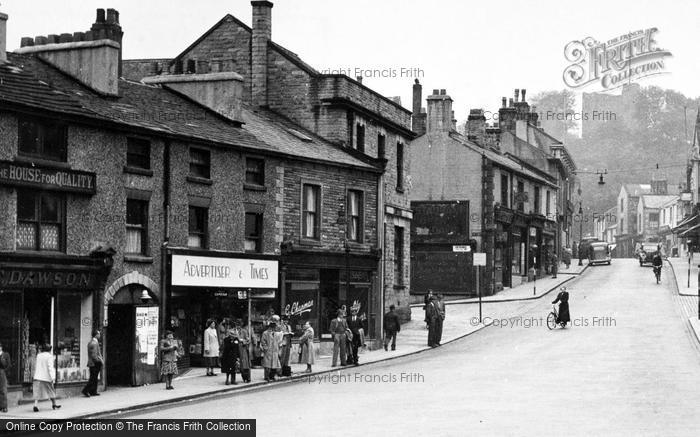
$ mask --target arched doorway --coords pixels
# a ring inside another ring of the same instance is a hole
[[[108,385],[135,386],[158,381],[159,375],[156,356],[157,352],[159,316],[159,308],[156,294],[150,289],[140,283],[132,283],[121,286],[112,296],[110,300],[106,302],[105,317],[107,324],[105,329],[106,333],[106,377]]]

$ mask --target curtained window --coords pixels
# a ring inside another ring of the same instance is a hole
[[[349,241],[362,242],[363,199],[363,192],[355,190],[349,190],[347,201],[348,220],[347,237]]]
[[[320,239],[320,185],[303,184],[303,189],[302,234],[304,238]]]

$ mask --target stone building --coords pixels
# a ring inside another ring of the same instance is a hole
[[[87,376],[86,346],[93,328],[104,328],[103,344],[106,366],[101,379],[108,384],[138,385],[158,379],[154,348],[164,329],[172,329],[184,345],[180,366],[196,365],[201,360],[203,323],[209,318],[245,318],[257,334],[271,309],[289,314],[297,331],[303,318],[310,320],[324,337],[325,307],[354,306],[366,315],[370,341],[379,337],[381,306],[379,288],[382,161],[336,145],[273,111],[254,111],[242,100],[243,78],[232,71],[149,84],[119,78],[122,33],[117,10],[98,10],[94,31],[22,39],[22,47],[11,54],[0,46],[0,205],[5,213],[0,220],[0,339],[14,361],[9,377],[14,398],[26,395],[38,344],[52,343],[57,357],[59,391],[78,392]],[[211,96],[233,97],[221,107]],[[328,271],[317,269],[320,258],[327,260]],[[0,16],[2,31],[7,17]]]
[[[362,79],[335,74],[322,74],[294,53],[272,41],[272,3],[267,1],[252,1],[252,26],[248,26],[234,16],[226,15],[175,58],[170,60],[152,59],[125,61],[124,76],[137,80],[147,76],[236,72],[243,78],[242,100],[253,110],[273,114],[286,118],[330,142],[345,149],[359,159],[369,159],[383,163],[383,171],[379,185],[380,189],[378,218],[381,229],[379,240],[380,265],[379,288],[383,292],[382,311],[391,304],[396,304],[405,320],[410,317],[409,299],[410,281],[410,224],[412,216],[409,203],[409,144],[414,135],[411,129],[411,112],[392,100],[379,94],[362,84]],[[284,238],[286,242],[296,243],[286,247],[293,251],[301,247],[298,233],[288,233]]]

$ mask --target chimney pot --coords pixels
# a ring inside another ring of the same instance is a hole
[[[526,89],[522,89],[521,92],[521,100],[522,102],[526,102]]]
[[[104,23],[105,21],[105,10],[100,8],[101,9],[97,9],[96,14],[96,22],[99,23]]]
[[[119,12],[114,9],[107,9],[107,15],[106,19],[107,23],[114,24],[119,24]]]
[[[356,78],[357,82],[360,82],[358,83],[362,84],[363,77],[361,76],[357,76]]]
[[[510,98],[509,101],[509,107],[513,107],[513,98]]]
[[[73,37],[72,34],[68,33],[62,33],[59,37],[59,42],[62,43],[66,43],[71,42],[73,41]]]
[[[47,44],[47,40],[48,41],[46,36],[36,36],[34,39],[34,44],[35,46],[39,46]]]
[[[437,89],[433,89],[432,95],[439,95],[439,90]]]
[[[59,42],[59,36],[55,34],[51,34],[47,36],[48,44],[54,44]]]
[[[502,97],[502,107],[505,108],[507,104],[507,99],[506,97]]]
[[[85,41],[93,41],[95,37],[94,32],[91,30],[85,32]]]
[[[33,38],[29,37],[22,37],[21,40],[21,47],[32,46],[33,46]]]
[[[440,89],[440,95],[446,95],[446,89]]]
[[[514,102],[518,103],[518,99],[520,92],[519,94],[519,89],[515,89],[514,92]]]
[[[419,79],[416,78],[414,81],[415,84],[420,84]]]
[[[73,36],[73,40],[77,42],[81,41],[85,41],[85,32],[74,32]]]

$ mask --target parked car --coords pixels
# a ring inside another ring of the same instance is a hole
[[[590,247],[588,251],[588,255],[589,265],[604,264],[611,265],[611,260],[610,247],[607,242],[591,242]]]
[[[659,251],[659,243],[644,242],[641,246],[638,252],[638,258],[640,266],[648,265],[652,265],[653,256],[655,252]]]

